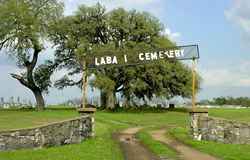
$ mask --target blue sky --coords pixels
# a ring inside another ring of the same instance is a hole
[[[176,41],[178,45],[195,44],[199,44],[201,58],[198,62],[197,69],[203,78],[202,89],[198,96],[199,99],[205,99],[217,96],[250,96],[250,74],[249,70],[250,66],[250,47],[248,47],[250,43],[250,1],[244,0],[168,0],[103,0],[99,1],[109,10],[118,7],[123,7],[127,9],[136,9],[142,11],[147,11],[159,18],[166,28],[165,32],[172,40]],[[14,72],[18,71],[11,59],[1,54],[0,59],[0,83],[5,85],[0,88],[0,97],[20,96],[26,98],[32,97],[32,93],[10,77],[8,74]],[[80,89],[73,88],[60,91],[52,88],[50,94],[45,96],[47,103],[54,103],[75,97],[80,96]],[[65,4],[65,15],[72,14],[79,4],[85,4],[90,5],[95,4],[98,0],[64,0]],[[48,58],[46,53],[41,58],[42,60]],[[45,52],[53,52],[49,49]]]

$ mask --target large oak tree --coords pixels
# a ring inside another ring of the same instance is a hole
[[[64,17],[59,21],[55,23],[54,29],[51,38],[57,48],[56,58],[54,64],[61,68],[66,68],[70,71],[61,78],[56,84],[60,88],[76,85],[81,86],[83,81],[85,81],[89,73],[93,73],[97,76],[93,84],[101,90],[101,95],[103,104],[107,107],[113,108],[115,104],[115,93],[120,92],[129,102],[132,97],[145,98],[151,99],[154,95],[169,98],[176,96],[190,97],[192,92],[192,81],[191,77],[192,73],[190,69],[185,65],[178,61],[160,61],[156,63],[131,67],[112,67],[104,68],[88,71],[86,68],[87,59],[95,54],[100,54],[110,52],[117,54],[124,53],[133,54],[135,50],[149,50],[169,47],[174,45],[166,36],[162,34],[164,27],[158,19],[145,12],[127,11],[121,8],[106,12],[104,7],[98,4],[91,7],[82,5],[74,15]],[[76,81],[72,76],[78,74],[82,74],[82,78]]]
[[[12,73],[11,76],[20,82],[24,86],[31,90],[35,96],[38,109],[43,109],[45,104],[42,92],[47,92],[50,85],[50,80],[49,78],[52,72],[52,70],[45,65],[41,65],[38,67],[36,67],[38,60],[39,56],[45,48],[44,45],[48,36],[48,31],[50,23],[55,20],[62,16],[63,10],[63,4],[57,0],[0,0],[0,49],[4,52],[16,58],[18,67],[25,69],[21,74],[16,74]]]
[[[66,69],[69,71],[62,78],[55,82],[55,86],[61,89],[68,86],[72,86],[76,85],[82,88],[83,94],[82,102],[82,106],[86,105],[86,101],[85,97],[87,90],[87,78],[90,72],[88,72],[87,68],[86,59],[91,56],[92,48],[96,45],[102,45],[108,42],[105,10],[99,3],[93,7],[88,7],[84,5],[80,6],[78,10],[75,14],[71,16],[67,16],[54,23],[54,24],[50,33],[50,38],[53,42],[56,47],[56,52],[55,56],[54,65],[59,69]],[[78,75],[81,74],[81,78],[77,79],[71,77],[77,75]]]

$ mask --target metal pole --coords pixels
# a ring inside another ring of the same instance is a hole
[[[196,79],[195,64],[195,59],[193,59],[192,68],[192,111],[194,111],[196,107],[195,101],[196,101],[195,97],[196,99]]]

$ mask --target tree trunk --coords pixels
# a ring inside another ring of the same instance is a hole
[[[36,100],[36,104],[37,110],[42,111],[40,110],[44,110],[45,106],[44,98],[43,97],[41,91],[37,90],[36,91],[32,91],[34,95]]]
[[[45,104],[44,99],[42,93],[42,91],[35,85],[33,81],[31,81],[33,83],[30,83],[30,81],[29,82],[25,80],[24,79],[22,76],[14,74],[11,74],[12,77],[16,79],[24,86],[32,91],[34,95],[36,100],[36,104],[37,110],[43,110],[45,108]],[[31,79],[33,80],[33,78]]]
[[[116,100],[115,93],[111,91],[112,92],[109,92],[101,91],[101,106],[105,108],[113,109],[115,108],[115,104]]]
[[[106,108],[107,106],[107,93],[106,92],[102,90],[101,93],[101,107]]]
[[[123,107],[125,108],[129,108],[130,105],[129,104],[130,100],[126,97],[125,96]]]
[[[110,109],[114,109],[115,107],[115,96],[114,92],[108,92],[107,97],[108,102],[107,100],[108,104],[107,102],[107,107]]]
[[[34,80],[33,73],[33,71],[37,63],[38,55],[41,51],[40,47],[35,44],[34,46],[34,50],[33,57],[31,61],[26,60],[28,61],[24,61],[27,72],[27,77],[26,77],[22,75],[15,74],[11,74],[12,77],[19,81],[22,85],[26,87],[32,91],[34,95],[36,100],[36,104],[37,110],[43,110],[45,108],[45,104],[44,99],[42,95],[42,88],[39,88],[36,84]]]

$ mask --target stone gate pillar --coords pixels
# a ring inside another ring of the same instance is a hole
[[[80,108],[79,107],[78,112],[81,116],[88,115],[92,116],[91,117],[91,126],[92,124],[91,129],[91,137],[94,137],[95,135],[95,122],[94,113],[96,112],[96,108]]]
[[[204,110],[203,111],[199,110],[201,111],[195,110],[197,111],[192,111],[188,112],[190,113],[190,131],[191,135],[193,138],[193,139],[197,140],[201,140],[202,138],[202,134],[201,129],[202,129],[200,125],[201,121],[201,119],[208,118],[208,111]]]

